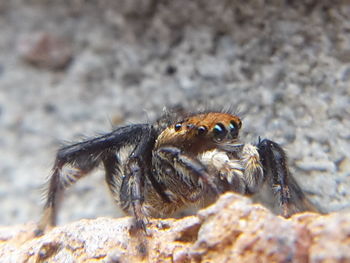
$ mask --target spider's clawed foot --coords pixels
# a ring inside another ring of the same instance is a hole
[[[42,236],[47,230],[51,229],[55,225],[55,221],[54,217],[53,210],[52,208],[45,208],[42,216],[40,220],[37,224],[36,228],[34,231],[34,235],[37,237]]]
[[[151,236],[151,235],[150,231],[148,227],[150,223],[147,218],[143,217],[145,218],[140,219],[134,218],[129,230],[130,235],[137,235],[138,233],[142,233],[146,235],[147,236]]]
[[[38,228],[37,227],[34,231],[34,235],[35,237],[39,237],[43,235],[44,233],[44,231],[42,229]]]
[[[39,222],[36,227],[34,231],[34,236],[37,237],[43,236],[47,231],[53,228],[53,226],[44,226]]]

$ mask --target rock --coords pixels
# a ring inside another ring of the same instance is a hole
[[[348,262],[350,258],[350,212],[340,212],[327,215],[321,215],[309,213],[298,214],[288,219],[274,215],[266,209],[259,205],[252,205],[250,199],[229,193],[224,195],[213,205],[198,212],[198,214],[180,219],[151,219],[147,235],[140,231],[132,231],[133,222],[130,217],[116,219],[106,218],[100,218],[93,220],[82,220],[62,226],[58,226],[39,238],[32,235],[36,224],[30,223],[24,225],[5,227],[0,227],[0,254],[1,262],[153,262],[313,262]]]
[[[41,201],[40,188],[49,174],[57,151],[64,142],[77,142],[85,138],[111,131],[113,125],[152,122],[160,116],[163,108],[177,105],[194,110],[230,108],[243,118],[242,141],[256,143],[259,137],[271,139],[282,145],[289,157],[291,170],[311,199],[328,211],[350,206],[350,168],[338,169],[339,162],[350,157],[350,63],[338,56],[348,52],[350,45],[350,6],[348,1],[255,1],[226,1],[181,0],[175,1],[133,0],[74,1],[17,0],[13,1],[0,1],[0,157],[0,186],[1,210],[0,225],[17,224],[38,217]],[[63,202],[60,215],[62,224],[81,218],[117,215],[117,211],[103,181],[102,170],[80,181]],[[25,43],[31,51],[42,45],[27,40],[37,36],[37,31],[48,36],[66,36],[65,42],[74,46],[73,63],[67,64],[64,72],[53,72],[41,63],[39,68],[23,65],[22,60],[28,61],[16,50],[18,40],[27,39]],[[124,118],[114,118],[115,111]],[[44,106],[49,104],[54,105],[54,109]]]
[[[319,171],[326,172],[335,173],[336,169],[336,165],[332,162],[326,159],[324,160],[316,160],[305,159],[305,160],[296,162],[296,166],[300,169],[304,171]]]
[[[29,63],[38,67],[51,69],[55,70],[59,70],[63,69],[68,65],[72,58],[73,54],[73,50],[70,42],[62,37],[48,32],[39,32],[23,36],[20,40],[18,46],[18,52],[20,57],[25,61]]]

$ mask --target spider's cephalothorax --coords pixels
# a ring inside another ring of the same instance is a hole
[[[255,194],[266,181],[274,191],[282,207],[282,216],[288,216],[298,211],[314,210],[293,178],[289,173],[286,162],[286,155],[278,144],[269,140],[260,140],[256,145],[240,143],[238,136],[242,121],[236,115],[220,112],[205,112],[191,115],[173,120],[167,116],[159,120],[154,124],[136,124],[118,128],[112,132],[102,136],[64,147],[58,151],[49,184],[48,193],[43,215],[37,233],[41,233],[47,226],[55,225],[56,211],[60,195],[66,187],[72,184],[102,163],[106,172],[106,180],[114,198],[125,212],[134,215],[138,226],[144,228],[148,217],[165,217],[191,204],[202,206],[212,203],[219,194],[228,191],[232,191],[247,195]],[[122,158],[121,152],[128,148],[127,158]],[[73,168],[73,172],[66,172],[66,166]]]

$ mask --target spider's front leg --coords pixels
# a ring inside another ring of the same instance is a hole
[[[208,172],[206,167],[195,157],[190,156],[182,152],[179,148],[171,146],[163,146],[156,150],[155,156],[156,160],[156,168],[158,172],[158,177],[164,177],[157,180],[163,181],[166,187],[186,202],[194,203],[202,197],[204,188],[209,189],[215,196],[220,195],[221,191],[215,183],[213,177]]]
[[[276,142],[265,139],[261,141],[260,140],[257,146],[261,161],[263,166],[265,178],[272,186],[274,191],[278,196],[282,209],[282,214],[284,217],[288,217],[297,212],[306,211],[312,211],[317,212],[317,210],[311,202],[306,197],[300,187],[290,173],[287,164],[287,158],[283,149]]]

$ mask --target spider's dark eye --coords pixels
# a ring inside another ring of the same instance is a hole
[[[174,127],[175,131],[179,131],[182,127],[182,124],[181,123],[177,123],[177,125],[176,123]]]
[[[233,121],[231,121],[229,126],[230,132],[232,136],[232,137],[236,137],[238,134],[239,128],[237,124]]]
[[[225,127],[222,123],[218,123],[214,126],[213,131],[215,139],[220,140],[221,140],[226,136],[227,132],[226,128]]]
[[[198,135],[202,135],[206,134],[208,130],[207,127],[203,126],[199,126],[197,129],[197,131]]]

